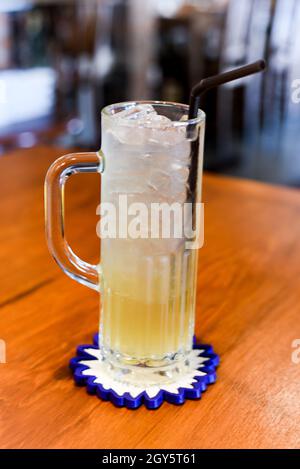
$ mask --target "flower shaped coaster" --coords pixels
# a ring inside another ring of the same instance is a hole
[[[143,404],[149,409],[155,409],[161,406],[164,401],[174,404],[183,404],[186,399],[200,399],[202,394],[206,389],[208,385],[216,382],[216,368],[219,363],[219,356],[214,353],[212,346],[201,344],[197,344],[195,338],[193,348],[188,355],[188,359],[190,363],[189,369],[179,376],[171,383],[159,385],[144,386],[142,382],[134,385],[121,382],[117,380],[108,372],[107,368],[102,359],[102,354],[98,344],[98,338],[97,333],[94,337],[93,345],[82,345],[77,348],[77,356],[71,359],[70,364],[76,385],[86,386],[88,393],[97,395],[101,400],[110,401],[118,407],[126,407],[130,409],[135,409],[139,407]]]

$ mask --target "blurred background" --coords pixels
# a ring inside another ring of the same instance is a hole
[[[134,99],[153,99],[188,102],[190,87],[202,78],[265,57],[268,65],[268,72],[220,88],[206,95],[201,104],[207,115],[205,166],[208,170],[227,174],[300,187],[300,0],[0,0],[0,156],[16,148],[27,148],[42,144],[61,146],[66,148],[97,149],[101,143],[100,126],[100,109],[110,103]]]

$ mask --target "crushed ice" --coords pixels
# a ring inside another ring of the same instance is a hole
[[[165,116],[158,114],[151,104],[137,104],[113,115],[113,119],[116,119],[116,124],[110,131],[121,143],[134,145],[138,145],[150,143],[157,143],[168,146],[177,144],[185,140],[185,131],[184,127],[174,127],[171,120]]]

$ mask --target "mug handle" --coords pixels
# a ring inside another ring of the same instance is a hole
[[[61,268],[68,276],[82,284],[98,291],[100,282],[98,266],[86,262],[79,258],[72,250],[65,238],[65,224],[64,201],[65,184],[67,180],[71,175],[81,173],[103,172],[103,166],[104,160],[100,150],[99,152],[81,153],[74,153],[63,156],[56,160],[50,167],[47,173],[45,181],[45,208],[46,236],[49,250],[55,260]]]

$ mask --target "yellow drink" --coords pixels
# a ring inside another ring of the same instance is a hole
[[[135,258],[132,251],[128,253],[112,249],[108,252],[115,251],[115,256],[102,259],[102,271],[103,279],[102,298],[101,341],[102,345],[107,351],[111,350],[120,357],[132,364],[143,363],[153,366],[153,360],[164,360],[191,349],[194,326],[194,310],[196,289],[195,278],[197,255],[197,250],[186,250],[182,247],[178,252],[163,256],[139,256],[137,252]],[[113,262],[118,258],[118,263]]]

